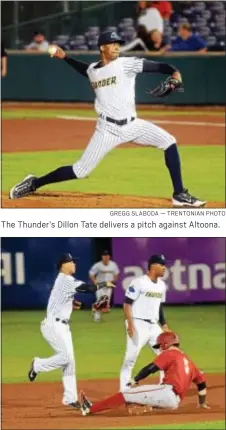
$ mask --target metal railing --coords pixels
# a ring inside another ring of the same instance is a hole
[[[34,31],[37,27],[44,32],[47,40],[53,40],[57,34],[68,34],[71,36],[85,31],[89,25],[95,25],[114,25],[114,11],[117,6],[121,6],[121,2],[117,0],[115,1],[108,1],[96,2],[99,4],[85,5],[89,2],[73,2],[77,4],[77,8],[73,10],[64,11],[37,18],[32,19],[25,21],[19,22],[18,15],[18,2],[15,2],[14,11],[14,23],[6,26],[2,27],[2,37],[4,40],[7,47],[13,49],[22,48],[26,44],[30,42]]]

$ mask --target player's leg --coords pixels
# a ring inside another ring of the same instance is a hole
[[[12,199],[20,198],[31,193],[48,184],[56,183],[76,179],[82,179],[89,175],[103,158],[115,147],[121,143],[121,138],[116,134],[111,133],[108,129],[103,127],[101,120],[99,120],[95,131],[88,144],[81,158],[72,165],[70,166],[63,166],[41,177],[35,177],[34,175],[30,175],[25,178],[21,182],[17,184],[10,190],[9,197]]]
[[[63,378],[62,378],[64,389],[63,400],[63,404],[65,405],[75,403],[78,401],[77,384],[76,373],[76,369],[73,344],[71,332],[69,326],[67,326],[67,331],[65,339],[66,343],[68,360],[67,364],[62,368],[63,374]]]
[[[142,405],[149,405],[153,407],[160,408],[177,409],[180,403],[180,398],[173,392],[172,386],[168,385],[141,385],[143,386],[133,387],[123,391],[124,400],[128,403],[134,403]]]
[[[180,403],[180,398],[173,391],[171,386],[163,385],[145,385],[141,386],[128,388],[102,400],[93,404],[86,405],[87,400],[85,395],[85,401],[81,400],[83,415],[99,413],[100,412],[111,409],[116,409],[123,405],[128,404],[135,404],[144,406],[147,405],[160,408],[177,409]]]
[[[125,129],[124,136],[124,141],[133,140],[136,144],[140,144],[148,146],[152,146],[163,150],[164,152],[165,163],[168,169],[171,179],[173,187],[173,197],[172,201],[174,206],[192,206],[197,207],[204,206],[206,202],[191,196],[185,188],[183,184],[181,169],[180,157],[177,146],[175,137],[170,134],[166,131],[151,122],[140,119],[136,119],[130,126]]]
[[[92,311],[93,317],[94,322],[98,322],[97,323],[101,321],[102,315],[101,316],[101,311],[95,310]],[[96,293],[96,300],[100,299],[100,297],[106,294],[107,294],[107,292],[108,288],[102,288],[101,290],[97,290]]]
[[[141,349],[148,342],[149,336],[148,323],[141,320],[134,320],[135,334],[132,339],[126,332],[126,351],[124,359],[123,364],[120,371],[120,391],[126,390],[125,389],[130,380],[132,375],[132,371],[137,359]]]
[[[109,307],[103,310],[103,312],[107,313],[110,312],[110,307],[111,301],[113,290],[112,288],[106,288],[107,292],[106,290],[106,294],[108,297],[109,303]]]
[[[41,332],[44,338],[57,353],[47,358],[42,358],[36,357],[33,362],[33,368],[36,373],[44,372],[48,372],[56,369],[61,368],[63,372],[63,379],[64,393],[63,404],[69,404],[77,401],[77,390],[75,372],[75,364],[72,341],[69,326],[60,322],[51,322],[44,320],[41,325]]]
[[[155,346],[157,338],[163,331],[160,326],[156,323],[157,324],[151,324],[150,327],[150,333],[149,338],[148,345],[156,355],[159,355],[160,351],[161,350],[153,348],[153,347],[154,344]],[[164,371],[160,371],[159,374],[159,381],[160,385],[163,381],[164,377]]]

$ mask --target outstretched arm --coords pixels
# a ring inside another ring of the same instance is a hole
[[[65,51],[61,48],[57,46],[55,46],[56,50],[55,52],[53,46],[50,46],[49,49],[51,57],[56,57],[54,58],[62,59],[68,64],[72,66],[75,70],[81,74],[86,77],[88,77],[87,72],[87,70],[89,66],[88,64],[67,56]],[[52,49],[53,47],[53,51],[50,51]]]
[[[182,78],[180,72],[173,66],[167,63],[161,62],[156,62],[144,59],[143,64],[143,72],[146,73],[158,73],[171,75],[174,78],[182,82]]]
[[[160,370],[158,366],[156,364],[152,363],[149,364],[141,369],[139,373],[134,377],[134,382],[137,383],[141,380],[145,378],[149,375],[153,373],[155,373]]]
[[[76,292],[85,293],[93,293],[100,289],[107,287],[110,288],[114,288],[114,285],[110,282],[104,282],[97,284],[98,285],[82,283],[81,285],[76,288]]]

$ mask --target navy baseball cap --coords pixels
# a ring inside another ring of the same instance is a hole
[[[104,255],[110,255],[110,252],[108,250],[104,250],[101,255],[103,256]]]
[[[104,45],[117,42],[117,43],[121,44],[120,45],[125,43],[125,42],[116,32],[106,31],[102,33],[101,33],[98,39],[98,46]]]
[[[166,264],[166,260],[164,255],[159,255],[155,254],[157,255],[153,255],[149,258],[148,263],[148,267],[149,267],[153,264],[167,265]]]
[[[57,263],[57,269],[59,270],[64,263],[72,262],[76,263],[76,261],[74,257],[69,253],[64,253],[66,254],[62,254]]]

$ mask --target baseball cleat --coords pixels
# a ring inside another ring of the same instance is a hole
[[[29,380],[32,382],[36,379],[37,375],[37,374],[34,370],[34,359],[31,364],[31,367],[29,371],[28,376]]]
[[[79,401],[72,402],[68,402],[64,401],[62,402],[64,406],[67,406],[72,407],[78,410],[81,410],[81,405]]]
[[[36,179],[37,178],[33,175],[29,175],[22,180],[22,181],[17,184],[12,188],[11,189],[9,193],[9,198],[12,199],[16,199],[21,198],[34,192],[36,189],[34,185],[34,179]]]
[[[92,404],[86,396],[84,392],[82,390],[80,393],[81,410],[83,416],[87,416],[86,415],[90,414],[90,409],[92,405]]]
[[[191,195],[189,193],[187,189],[184,189],[183,192],[177,194],[175,193],[173,194],[172,203],[173,206],[182,207],[194,207],[196,208],[203,207],[205,206],[207,202],[206,201],[202,201]]]

